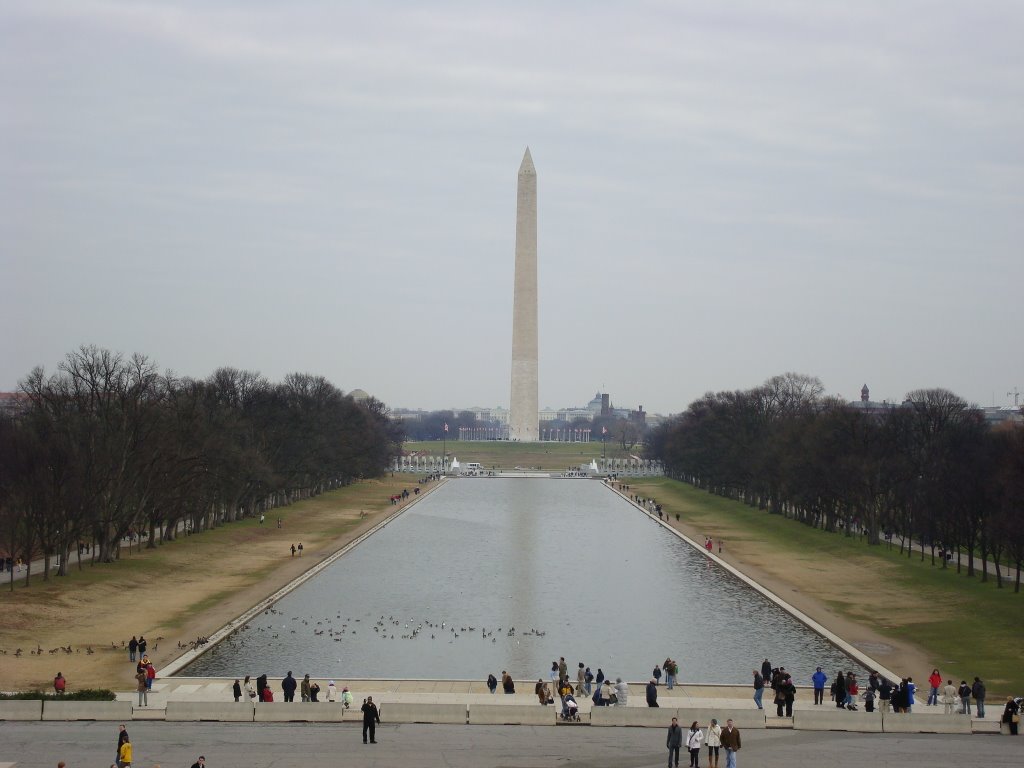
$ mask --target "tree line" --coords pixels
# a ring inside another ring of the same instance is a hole
[[[670,476],[719,495],[829,531],[863,536],[869,545],[898,541],[909,557],[916,546],[923,560],[927,548],[934,564],[937,551],[943,568],[949,567],[943,552],[950,552],[960,572],[960,553],[966,555],[968,576],[977,570],[975,558],[995,562],[997,586],[1004,586],[1003,563],[1015,568],[1014,590],[1019,593],[1024,546],[1024,428],[1014,425],[990,427],[978,409],[945,388],[910,391],[902,404],[884,408],[860,408],[826,395],[818,378],[790,373],[772,378],[750,390],[709,393],[689,405],[686,411],[648,434],[648,456],[661,460]],[[988,581],[988,570],[981,564],[981,580]]]
[[[72,555],[89,546],[93,561],[108,562],[119,557],[121,542],[130,535],[146,536],[149,548],[176,537],[179,528],[199,532],[339,487],[356,479],[381,475],[401,451],[402,429],[391,420],[384,405],[373,399],[358,403],[321,376],[296,373],[275,384],[254,372],[222,367],[203,381],[160,372],[154,362],[141,354],[128,357],[89,345],[69,354],[52,375],[37,367],[20,384],[22,407],[0,418],[0,548],[30,564],[34,555],[45,557],[44,579],[49,577],[52,557],[58,556],[57,575],[66,575]]]

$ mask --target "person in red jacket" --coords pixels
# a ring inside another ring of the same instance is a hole
[[[264,702],[271,703],[274,701],[273,696],[272,689],[268,686],[263,689],[262,700]]]
[[[63,677],[61,672],[58,672],[55,678],[53,683],[55,691],[57,695],[62,695],[65,693],[66,685],[66,678]]]
[[[932,671],[929,679],[930,691],[926,706],[938,705],[938,701],[939,691],[943,683],[943,679],[937,668]]]

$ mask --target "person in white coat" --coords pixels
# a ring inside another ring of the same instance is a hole
[[[689,764],[691,768],[699,768],[699,757],[704,738],[704,733],[700,728],[698,722],[694,721],[686,735],[686,745],[690,755],[690,762]]]
[[[628,692],[628,684],[622,681],[621,677],[616,677],[615,691],[617,699],[617,704],[624,706],[627,704]]]
[[[327,697],[327,701],[332,703],[337,701],[337,689],[334,681],[330,680],[328,684]]]
[[[706,734],[706,744],[708,748],[708,764],[709,768],[718,768],[719,755],[721,744],[720,738],[722,729],[718,723],[717,719],[712,719]]]

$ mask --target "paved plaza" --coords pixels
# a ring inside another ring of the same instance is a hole
[[[285,768],[324,764],[348,768],[405,766],[459,768],[544,768],[548,766],[602,768],[654,768],[665,765],[665,733],[662,729],[504,726],[380,725],[377,745],[362,745],[359,723],[330,725],[128,722],[128,728],[134,747],[134,765],[138,768],[188,768],[201,753],[209,767]],[[744,732],[738,768],[808,768],[834,764],[933,768],[950,765],[959,768],[1018,766],[1024,764],[1024,739],[996,736],[961,736],[833,733],[763,730]],[[13,762],[20,768],[54,768],[61,759],[71,768],[110,766],[118,733],[116,723],[7,723],[0,724],[0,763]],[[706,751],[702,754],[701,766],[707,766]]]

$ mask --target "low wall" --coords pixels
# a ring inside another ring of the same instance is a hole
[[[207,721],[230,722],[254,722],[255,705],[250,703],[198,702],[186,701],[168,701],[166,707],[166,721]]]
[[[382,722],[393,723],[467,724],[467,706],[463,704],[382,702],[378,705]],[[356,715],[361,718],[360,710],[354,710]]]
[[[971,718],[966,715],[943,715],[899,714],[889,713],[882,716],[882,731],[888,733],[928,733],[951,734],[972,734]]]
[[[809,710],[795,710],[793,718],[793,729],[798,730],[829,731],[879,732],[883,730],[881,714],[877,712],[873,713],[846,711],[832,708]]]
[[[590,721],[591,726],[614,727],[662,727],[666,728],[670,725],[672,717],[678,717],[678,710],[674,708],[659,708],[616,706],[603,706],[591,708]]]
[[[0,700],[0,721],[37,721],[42,719],[43,704],[43,700]]]
[[[469,704],[469,723],[479,725],[555,725],[560,706],[550,705],[544,706],[539,704],[527,705]]]
[[[344,714],[344,707],[339,703],[314,703],[310,702],[290,703],[279,702],[275,703],[261,703],[255,706],[254,722],[342,722]]]
[[[101,702],[79,701],[56,701],[48,700],[43,703],[42,720],[47,721],[91,720],[102,721],[126,721],[132,718],[132,702],[117,701]]]

